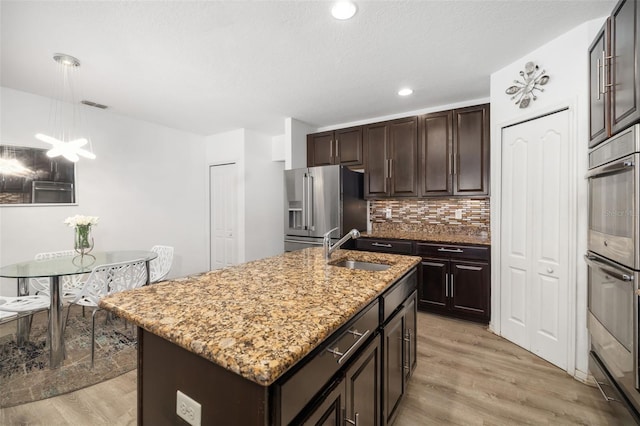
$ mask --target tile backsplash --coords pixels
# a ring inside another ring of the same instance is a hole
[[[490,224],[490,198],[481,199],[461,198],[429,198],[431,199],[383,200],[370,200],[370,218],[373,229],[387,225],[400,225],[404,227],[417,228],[441,225],[450,226],[478,227],[488,231]],[[455,218],[457,210],[460,218]],[[389,211],[391,218],[386,218]]]

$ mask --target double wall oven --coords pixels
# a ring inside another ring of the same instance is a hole
[[[609,401],[622,402],[638,422],[640,410],[640,362],[638,354],[639,313],[640,230],[639,209],[640,195],[640,125],[635,125],[591,150],[589,154],[589,170],[587,174],[589,190],[589,212],[588,251],[585,258],[588,268],[588,325],[591,341],[590,361],[589,367],[603,396]]]

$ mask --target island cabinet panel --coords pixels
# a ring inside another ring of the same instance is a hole
[[[383,425],[389,425],[393,423],[397,415],[400,403],[405,393],[408,381],[417,364],[417,340],[416,336],[417,318],[416,307],[417,293],[414,289],[412,294],[404,300],[394,316],[387,322],[382,331],[383,339],[383,420]]]
[[[138,354],[138,425],[186,424],[176,415],[176,391],[179,390],[194,400],[201,404],[203,424],[229,425],[240,424],[248,426],[269,424],[267,408],[268,396],[267,388],[250,381],[141,328],[138,328],[139,347]]]

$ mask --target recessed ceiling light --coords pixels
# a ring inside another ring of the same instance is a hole
[[[349,1],[337,1],[332,8],[331,12],[333,17],[340,20],[346,20],[352,18],[355,14],[357,10],[356,6],[353,2]]]
[[[409,88],[403,88],[398,91],[398,95],[401,96],[408,96],[412,94],[413,92],[413,90]]]

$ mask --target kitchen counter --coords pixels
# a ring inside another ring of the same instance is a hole
[[[490,236],[488,234],[469,234],[450,232],[409,231],[401,230],[377,230],[362,233],[362,237],[371,238],[391,239],[410,240],[421,242],[446,243],[449,244],[465,244],[491,246]]]
[[[311,248],[175,280],[163,282],[110,296],[99,301],[101,307],[160,337],[262,386],[270,385],[298,361],[307,355],[324,340],[390,286],[419,263],[419,257],[341,250],[334,252],[331,260],[336,261],[344,258],[392,265],[387,271],[373,272],[326,265],[321,248]]]

